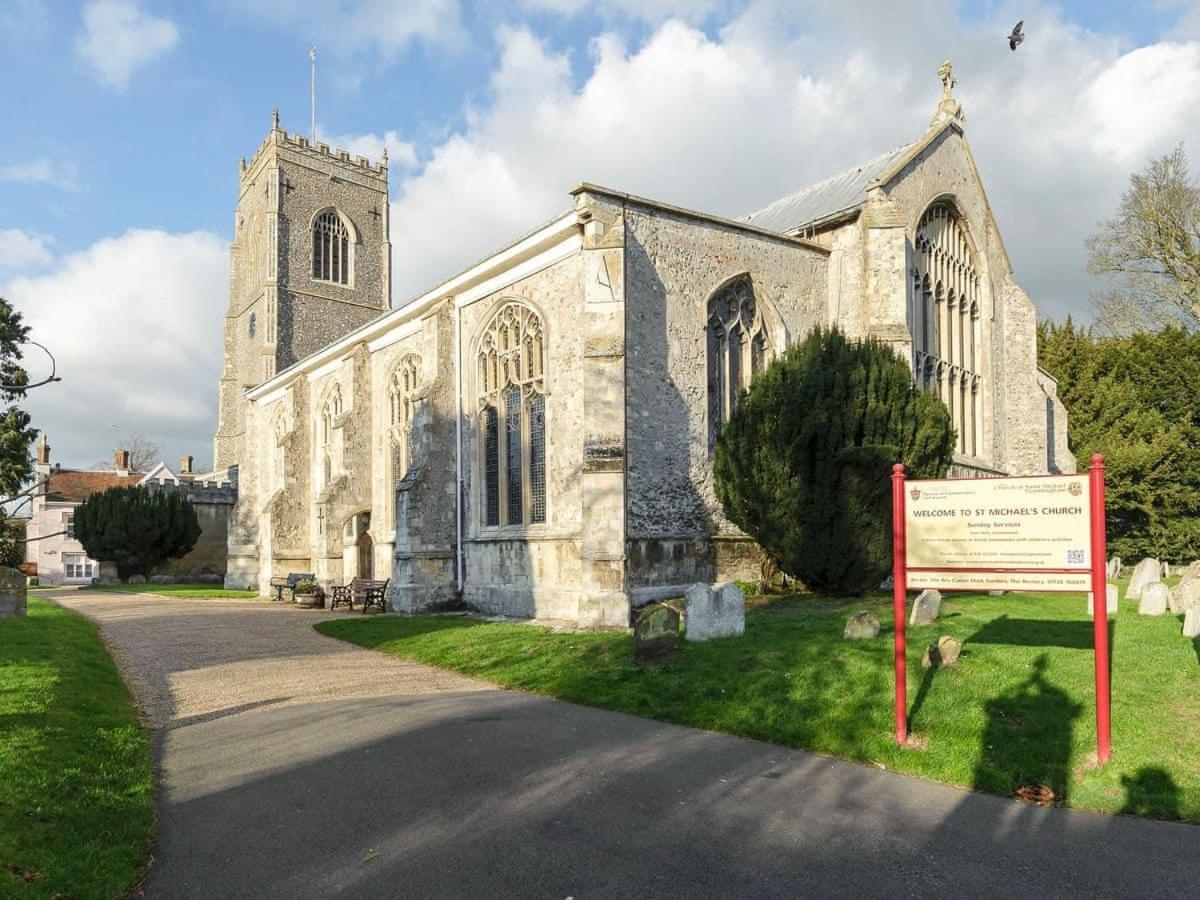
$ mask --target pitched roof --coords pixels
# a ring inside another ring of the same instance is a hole
[[[143,477],[142,473],[131,473],[126,475],[105,471],[80,471],[64,469],[55,469],[50,472],[46,496],[47,500],[53,502],[69,502],[80,503],[92,495],[112,487],[137,485]]]
[[[808,224],[856,209],[865,203],[868,186],[915,146],[918,141],[895,148],[847,170],[781,198],[741,218],[744,222],[761,228],[790,234]]]

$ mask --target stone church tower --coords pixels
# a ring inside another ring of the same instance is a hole
[[[224,365],[219,388],[219,417],[214,443],[214,471],[223,470],[242,461],[245,430],[245,392],[374,318],[390,306],[390,258],[387,156],[376,164],[280,129],[277,110],[269,135],[249,162],[242,158],[231,260],[230,294],[224,329]]]

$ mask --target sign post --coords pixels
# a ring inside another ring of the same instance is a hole
[[[906,691],[906,595],[909,587],[950,590],[1053,591],[1092,591],[1093,603],[1098,760],[1107,763],[1111,752],[1110,677],[1107,605],[1104,460],[1096,454],[1087,475],[1060,475],[970,479],[906,480],[903,464],[896,464],[892,470],[895,644],[895,734],[899,744],[908,738]]]

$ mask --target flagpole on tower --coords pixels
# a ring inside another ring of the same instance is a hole
[[[311,66],[311,120],[312,142],[315,146],[317,140],[316,133],[316,61],[317,47],[314,45],[310,50],[309,55]]]

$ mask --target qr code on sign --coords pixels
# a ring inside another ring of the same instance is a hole
[[[1083,565],[1085,562],[1085,550],[1076,548],[1074,549],[1068,549],[1066,552],[1068,565]]]

